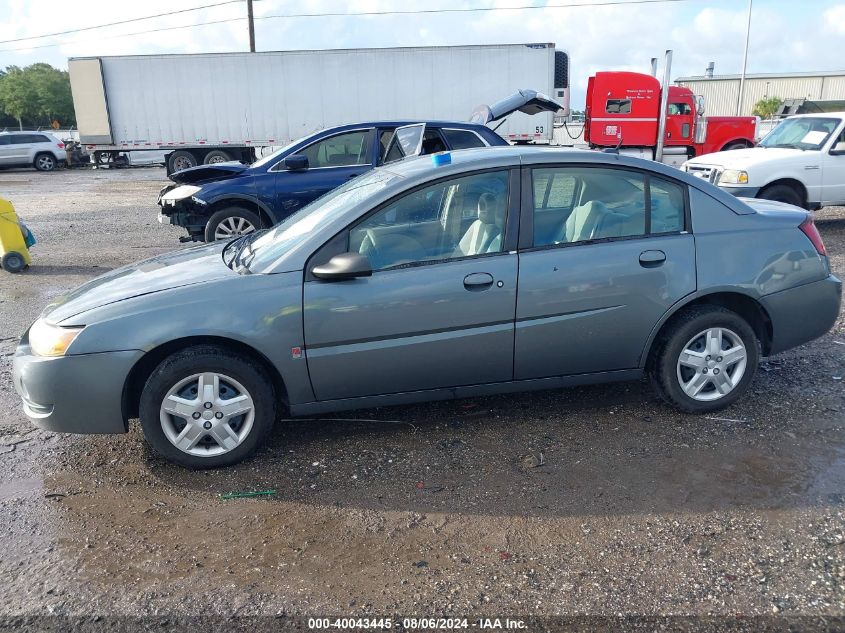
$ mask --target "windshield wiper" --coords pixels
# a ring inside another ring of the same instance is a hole
[[[222,257],[225,264],[230,267],[233,261],[237,255],[239,249],[232,250],[233,255],[227,262],[227,252],[231,250],[236,244],[241,242],[245,237],[248,237],[248,235],[242,235],[231,240],[226,244],[221,253],[221,257]]]
[[[801,149],[801,148],[794,144],[788,143],[779,143],[781,144],[766,145],[763,147],[778,148],[779,148]]]

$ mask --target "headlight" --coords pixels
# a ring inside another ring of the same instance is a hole
[[[719,184],[747,184],[749,181],[748,173],[746,171],[736,170],[724,170],[719,180]]]
[[[201,187],[193,185],[181,185],[173,189],[162,195],[161,199],[163,203],[171,203],[185,199],[200,191]]]
[[[63,356],[71,344],[85,326],[73,327],[62,327],[50,324],[39,318],[29,330],[29,343],[35,355],[51,357]]]

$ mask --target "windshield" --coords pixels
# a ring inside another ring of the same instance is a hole
[[[776,127],[760,141],[759,146],[771,148],[788,148],[804,150],[819,150],[835,130],[841,124],[841,119],[834,118],[807,117],[803,118],[792,118],[786,119]]]
[[[300,137],[287,145],[260,159],[252,164],[251,167],[260,167],[272,162],[274,162],[278,160],[282,154],[288,151],[293,147],[303,141],[307,137]]]
[[[386,186],[388,182],[398,176],[388,171],[377,169],[348,182],[312,202],[254,241],[251,245],[251,255],[242,262],[252,272],[258,272],[309,237],[312,231],[337,217],[342,215],[349,209]]]

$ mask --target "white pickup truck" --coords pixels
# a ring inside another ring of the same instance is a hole
[[[783,202],[813,210],[826,206],[845,205],[845,112],[793,116],[785,119],[760,141],[757,147],[701,155],[687,161],[680,167],[690,174],[702,178],[739,197],[761,198]]]

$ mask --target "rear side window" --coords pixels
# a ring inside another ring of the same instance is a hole
[[[609,114],[627,114],[631,112],[631,99],[607,99],[605,111]]]
[[[679,184],[651,176],[649,182],[651,209],[651,233],[666,233],[682,231],[684,227],[685,209],[685,199],[683,187]]]
[[[48,138],[42,135],[38,134],[18,134],[12,136],[12,144],[19,144],[42,143],[51,142]]]
[[[11,144],[11,137],[8,135],[0,135],[0,146],[7,145]]]
[[[673,182],[632,170],[591,167],[558,167],[532,170],[534,199],[534,247],[676,232],[683,230],[685,213],[684,187]]]
[[[468,130],[448,129],[443,128],[442,132],[450,146],[454,150],[466,149],[484,147],[484,142],[480,139],[478,135]]]

